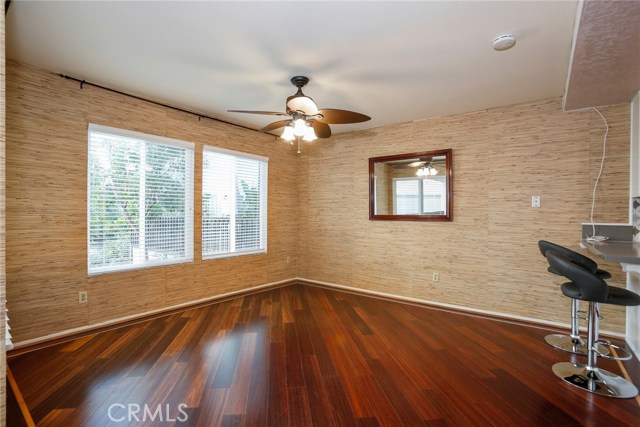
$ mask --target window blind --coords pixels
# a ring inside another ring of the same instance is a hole
[[[445,176],[437,176],[426,178],[394,178],[393,199],[395,214],[443,214],[446,209],[446,189]]]
[[[444,181],[445,177],[443,176],[438,176],[432,177],[423,180],[423,213],[444,213],[446,209],[446,185]]]
[[[266,252],[267,228],[267,172],[268,158],[205,146],[203,153],[202,207],[202,255],[204,259],[254,253]]]
[[[405,214],[419,214],[421,209],[420,202],[420,194],[421,190],[420,185],[420,179],[396,179],[394,182],[394,213],[402,215]]]
[[[11,335],[10,331],[11,329],[9,325],[9,318],[8,314],[9,310],[7,309],[6,308],[5,315],[5,348],[7,351],[13,349],[12,335]],[[6,305],[6,300],[5,303]]]
[[[193,261],[193,144],[172,139],[90,124],[89,132],[88,235],[88,269],[91,274]]]

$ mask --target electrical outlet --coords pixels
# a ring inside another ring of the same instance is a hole
[[[80,291],[78,295],[79,302],[80,304],[87,303],[88,301],[88,292],[86,291]]]
[[[291,257],[289,256],[287,256],[286,261],[287,264],[289,264],[291,260]]]
[[[541,196],[532,196],[531,202],[531,206],[534,208],[539,208],[541,204],[540,197]]]
[[[432,278],[433,282],[439,282],[439,273],[435,272],[434,271]]]

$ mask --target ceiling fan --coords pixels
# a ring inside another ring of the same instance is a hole
[[[415,161],[408,163],[400,163],[395,167],[400,168],[418,168],[416,175],[420,177],[426,177],[436,175],[438,174],[438,170],[433,165],[434,161],[434,157],[422,157]]]
[[[298,88],[297,93],[286,98],[286,112],[230,110],[228,112],[283,116],[288,118],[273,122],[260,129],[261,132],[267,132],[284,127],[283,138],[292,141],[295,137],[299,139],[312,140],[316,138],[329,138],[331,134],[330,124],[346,124],[363,122],[371,119],[369,116],[352,111],[337,109],[319,109],[314,101],[302,92],[302,88],[309,82],[309,78],[304,76],[294,76],[291,80],[292,84]]]
[[[415,161],[409,163],[401,162],[396,163],[398,164],[393,164],[392,166],[396,168],[415,168],[423,166],[431,166],[431,165],[433,161],[433,157],[422,157]]]

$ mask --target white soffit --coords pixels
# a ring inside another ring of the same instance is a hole
[[[382,2],[345,1],[251,2],[199,2],[177,1],[135,2],[46,2],[12,1],[7,17],[7,58],[55,72],[61,73],[258,129],[275,118],[225,112],[230,109],[283,111],[285,98],[296,91],[288,80],[299,73],[312,78],[305,91],[322,108],[340,108],[361,112],[372,117],[371,122],[331,126],[335,133],[476,110],[562,95],[566,79],[577,1],[464,1]],[[493,51],[493,39],[503,33],[514,33],[518,44],[506,52]]]

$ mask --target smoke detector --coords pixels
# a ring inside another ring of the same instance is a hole
[[[493,44],[493,48],[497,51],[502,51],[507,50],[511,48],[516,44],[516,40],[514,34],[508,33],[510,34],[505,34],[501,35],[494,39]]]

